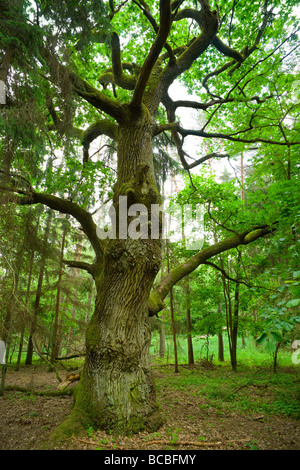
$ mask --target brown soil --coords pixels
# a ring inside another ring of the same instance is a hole
[[[158,400],[161,408],[165,414],[166,422],[157,433],[141,433],[132,437],[113,437],[104,432],[88,433],[84,436],[67,441],[58,449],[90,450],[94,449],[111,450],[226,450],[251,449],[268,450],[300,450],[300,431],[298,422],[288,418],[264,415],[256,416],[247,416],[224,410],[224,412],[205,406],[205,397],[191,395],[189,390],[180,390],[165,386],[159,393]],[[42,442],[46,441],[48,436],[64,419],[71,412],[73,396],[50,397],[6,390],[3,397],[0,397],[0,450],[37,450]],[[54,372],[49,373],[45,368],[27,367],[17,372],[9,370],[5,384],[24,387],[33,391],[56,391],[58,382]]]

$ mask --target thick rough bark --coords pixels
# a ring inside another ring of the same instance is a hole
[[[94,314],[89,325],[86,336],[86,360],[80,386],[76,396],[75,410],[83,411],[91,417],[95,426],[121,433],[137,432],[143,429],[157,429],[162,423],[157,411],[155,399],[155,389],[152,375],[149,352],[150,342],[150,332],[148,312],[148,299],[151,287],[159,266],[159,242],[135,240],[112,241],[105,257],[105,265],[102,273],[96,283],[98,292]]]
[[[136,433],[143,429],[154,430],[159,428],[163,422],[156,405],[155,388],[150,361],[149,348],[151,339],[148,306],[150,292],[161,263],[161,239],[152,240],[150,236],[146,239],[139,238],[109,239],[104,241],[105,247],[102,260],[98,262],[95,279],[97,291],[94,313],[87,328],[86,339],[86,358],[82,376],[75,395],[75,403],[71,416],[57,431],[65,433],[74,432],[77,426],[92,426],[122,434]],[[152,161],[152,123],[147,112],[140,107],[138,112],[128,113],[129,118],[126,125],[120,126],[118,182],[115,188],[114,204],[118,221],[120,207],[118,203],[119,196],[128,196],[128,207],[135,203],[143,204],[150,212],[151,204],[159,202],[159,197],[155,186]],[[126,215],[127,227],[134,217]]]

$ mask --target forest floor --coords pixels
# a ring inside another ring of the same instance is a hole
[[[65,442],[58,450],[200,450],[300,450],[300,432],[299,421],[277,414],[261,413],[238,410],[227,402],[220,400],[219,406],[212,406],[210,401],[199,390],[199,386],[194,382],[187,381],[187,386],[177,386],[181,373],[177,374],[169,367],[158,367],[154,369],[158,391],[157,398],[161,410],[165,417],[165,423],[159,431],[151,434],[143,432],[132,437],[115,437],[100,431],[94,433],[91,429],[84,435]],[[71,411],[73,399],[71,395],[57,396],[35,395],[39,391],[56,391],[59,382],[54,372],[47,372],[46,366],[23,367],[18,371],[8,370],[6,380],[8,388],[0,399],[0,450],[38,450],[42,442],[46,441],[48,436],[64,419]],[[253,387],[253,381],[248,381],[238,388],[240,394],[245,394],[255,401],[258,395],[260,400],[273,400],[269,386]],[[202,370],[200,366],[196,366],[189,377],[198,377],[203,373],[203,378],[214,371]],[[26,393],[22,391],[10,390],[8,386],[23,387],[31,391]],[[299,381],[299,375],[292,369],[294,383]],[[64,373],[60,372],[64,378]]]

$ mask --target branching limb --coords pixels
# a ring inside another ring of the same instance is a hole
[[[115,99],[109,97],[97,89],[92,86],[73,72],[70,72],[69,75],[71,81],[75,92],[96,108],[104,112],[115,119],[117,122],[121,122],[124,118],[124,111],[122,105]]]
[[[223,252],[242,245],[247,245],[266,235],[272,234],[276,229],[277,224],[269,225],[266,224],[261,226],[250,229],[240,234],[235,234],[232,236],[205,248],[187,260],[182,264],[172,270],[164,276],[159,284],[150,295],[149,304],[149,315],[151,316],[156,314],[164,308],[163,302],[172,287],[178,282],[193,271],[199,266],[207,262],[211,258]]]
[[[238,234],[236,231],[228,227],[227,227],[223,224],[217,221],[212,215],[210,210],[211,202],[210,200],[209,202],[207,211],[210,218],[217,226],[221,227],[225,230],[233,233]],[[231,213],[229,217],[232,215]]]
[[[169,64],[165,71],[165,75],[164,79],[166,83],[171,83],[180,75],[191,67],[194,62],[209,46],[215,39],[218,29],[218,16],[217,11],[211,11],[210,9],[208,0],[200,0],[201,6],[201,11],[199,12],[199,20],[201,24],[202,33],[191,43],[177,59],[176,64],[171,66]]]
[[[133,0],[133,1],[142,11],[144,15],[147,19],[151,25],[156,34],[158,34],[159,28],[159,27],[155,19],[151,14],[149,5],[143,0]],[[170,59],[172,63],[175,63],[176,61],[174,53],[170,45],[166,42],[164,46],[167,51],[167,55]]]
[[[249,288],[253,288],[262,289],[274,292],[280,292],[275,289],[266,288],[265,286],[253,285],[250,284],[240,278],[236,279],[229,276],[227,272],[219,266],[214,263],[207,261],[206,262],[202,264],[204,264],[212,267],[217,270],[227,279],[237,284],[243,284],[247,287]]]
[[[189,165],[189,169],[192,169],[208,160],[209,160],[212,158],[229,158],[229,154],[219,154],[214,152],[202,157],[191,164]]]
[[[70,267],[81,269],[86,271],[94,277],[95,277],[96,271],[95,265],[85,262],[73,260],[72,261],[68,260],[63,260],[63,263]]]
[[[158,59],[160,53],[164,46],[170,30],[171,24],[171,17],[170,0],[160,0],[160,24],[157,36],[143,64],[134,92],[131,104],[134,106],[138,106],[141,104],[144,93],[150,76],[157,59]]]
[[[177,131],[184,137],[188,135],[198,136],[205,138],[213,138],[229,140],[234,142],[253,143],[260,143],[258,142],[274,145],[286,146],[287,145],[286,141],[278,141],[271,139],[273,138],[268,139],[264,139],[259,137],[250,139],[231,136],[233,135],[214,132],[206,132],[202,130],[195,130],[189,129],[191,130],[184,129],[177,125]],[[300,141],[296,141],[289,144],[290,145],[299,145]],[[252,129],[247,129],[250,130]]]
[[[112,54],[112,70],[113,74],[114,82],[122,88],[129,90],[134,90],[136,83],[136,78],[132,75],[128,75],[124,73],[123,68],[121,61],[121,56],[119,36],[115,33],[113,33],[111,42]]]
[[[220,53],[232,58],[237,62],[241,62],[245,59],[240,52],[234,49],[227,45],[217,36],[212,40],[212,43]],[[203,25],[203,17],[200,11],[189,8],[185,8],[179,12],[176,16],[174,21],[178,21],[185,18],[190,18],[195,20],[202,29]]]
[[[90,213],[83,209],[77,204],[71,201],[55,196],[44,193],[40,193],[32,191],[26,195],[20,196],[16,195],[12,201],[20,205],[26,205],[43,204],[52,209],[72,216],[80,223],[85,234],[89,240],[95,252],[97,260],[102,259],[102,247],[96,231],[97,227]]]
[[[102,72],[97,81],[102,85],[105,90],[108,84],[112,84],[114,90],[114,86],[118,85],[124,89],[133,90],[136,84],[136,78],[140,72],[140,66],[134,63],[129,63],[125,62],[121,63],[122,71],[122,75],[121,79],[116,79],[113,72],[113,68],[109,68]],[[124,73],[124,70],[129,71],[130,75]]]
[[[203,80],[202,85],[206,90],[210,96],[215,97],[217,96],[211,93],[207,84],[209,79],[222,73],[228,69],[230,69],[229,74],[230,76],[257,48],[269,21],[272,15],[273,9],[267,10],[267,2],[265,2],[263,9],[263,20],[261,25],[259,28],[257,35],[253,44],[251,47],[247,46],[242,49],[239,53],[243,60],[238,60],[232,55],[224,54],[228,56],[233,58],[233,60],[224,64],[223,66],[216,70],[209,73],[205,76]],[[223,52],[225,53],[225,48]]]
[[[263,98],[258,97],[260,96],[253,96],[249,98],[240,99],[235,97],[226,97],[222,99],[215,99],[211,100],[206,103],[201,103],[194,101],[186,100],[182,100],[174,101],[173,104],[176,109],[180,107],[184,107],[191,108],[198,110],[202,110],[206,111],[210,107],[223,104],[234,102],[241,103],[245,103],[255,101],[259,104],[263,103],[274,96],[271,94]]]
[[[223,276],[227,279],[235,283],[241,283],[247,286],[248,287],[253,287],[246,282],[240,279],[235,279],[228,275],[226,271],[217,265],[211,262],[207,261],[206,262],[202,264],[204,264],[212,267],[222,273]]]

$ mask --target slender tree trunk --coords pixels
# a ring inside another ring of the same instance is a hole
[[[24,340],[26,322],[25,319],[27,317],[28,307],[28,303],[29,301],[31,284],[34,261],[34,257],[35,251],[33,248],[31,251],[31,253],[29,265],[29,269],[27,285],[26,296],[25,300],[24,317],[23,325],[22,327],[20,339],[18,356],[15,370],[19,370],[20,366]],[[38,218],[35,229],[35,237],[37,234],[39,223],[39,216]]]
[[[5,360],[6,364],[2,367],[2,372],[0,388],[0,396],[4,395],[4,390],[7,368],[12,338],[12,330],[13,322],[16,306],[20,275],[23,259],[25,249],[28,237],[29,223],[29,217],[28,217],[26,226],[24,239],[16,258],[16,268],[13,274],[13,288],[11,300],[8,306],[5,317],[4,321],[3,326],[0,332],[0,338],[6,343]]]
[[[276,346],[275,352],[273,354],[273,372],[276,373],[277,371],[277,365],[278,353],[280,346],[281,343],[277,343]]]
[[[50,362],[53,365],[55,361],[55,357],[58,356],[58,333],[59,315],[60,305],[61,285],[63,270],[63,262],[64,256],[65,242],[67,230],[66,223],[63,228],[61,246],[60,257],[59,268],[57,288],[56,299],[55,313],[54,320],[53,331],[51,351]]]
[[[232,325],[231,326],[231,362],[232,368],[235,372],[237,369],[237,345],[238,329],[238,325],[239,303],[239,285],[237,282],[235,289],[235,299],[233,313],[233,317],[231,321]]]
[[[190,289],[189,276],[187,276],[186,283],[186,316],[187,334],[188,354],[188,362],[190,365],[194,364],[193,344],[192,343],[192,331],[191,318],[190,297]]]
[[[175,320],[174,311],[173,290],[171,287],[169,295],[170,301],[170,312],[171,316],[172,334],[174,350],[174,360],[175,364],[174,369],[177,374],[179,372],[178,365],[177,343],[176,333]],[[169,245],[169,241],[167,241],[167,267],[168,273],[170,270],[170,258]]]
[[[164,319],[162,315],[161,321],[161,325],[159,341],[159,356],[163,358],[165,355],[165,348],[166,350],[165,343],[165,338],[166,334],[165,330]]]
[[[226,320],[227,332],[229,348],[232,369],[236,371],[236,357],[234,341],[233,336],[233,324],[232,305],[230,289],[229,281],[227,282],[224,275],[222,273],[222,279],[224,295],[226,315]],[[223,259],[221,257],[221,266],[223,270],[224,268]]]
[[[241,153],[241,198],[244,202],[245,197],[245,193],[244,180],[244,160],[243,153]]]
[[[15,371],[18,371],[20,368],[21,359],[23,348],[24,339],[25,331],[25,325],[23,325],[21,331],[19,345],[18,355],[16,364],[15,369]]]
[[[224,348],[223,335],[221,330],[218,334],[218,359],[220,362],[224,362]],[[221,302],[219,302],[218,305],[218,312],[221,316]]]
[[[82,247],[82,234],[76,246],[75,255],[75,259],[76,261],[80,261],[81,257]],[[72,322],[75,320],[76,312],[77,293],[77,289],[76,288],[72,297],[73,301],[71,316]],[[69,330],[67,341],[67,353],[68,355],[70,351],[70,347],[73,339],[73,328],[72,326]],[[78,275],[79,277],[79,269],[77,268],[72,268],[71,273],[74,277],[75,280]]]
[[[166,338],[165,317],[165,311],[162,311],[162,313],[160,319],[160,325],[161,327],[159,333],[159,355],[161,358],[165,357],[166,347]],[[161,276],[162,277],[167,269],[167,265],[164,260],[166,259],[167,249],[167,243],[163,243],[162,250]],[[163,181],[162,186],[162,199],[164,203],[165,197],[165,185]],[[173,179],[172,178],[171,186],[171,188],[173,183]],[[169,224],[170,222],[170,217],[169,219]]]
[[[177,345],[176,330],[175,321],[174,308],[173,293],[173,289],[171,289],[170,292],[169,296],[170,298],[170,311],[171,315],[172,333],[174,349],[174,356],[175,364],[174,369],[175,373],[178,373],[179,372],[178,365],[178,360]]]
[[[230,351],[231,359],[231,363],[233,371],[237,371],[237,348],[238,328],[239,306],[239,297],[240,285],[237,281],[235,288],[234,299],[233,314],[230,319],[230,326],[231,346]],[[237,275],[236,277],[238,281],[239,277],[239,266],[241,258],[241,252],[239,251],[237,262]]]
[[[43,249],[38,281],[38,283],[35,300],[33,315],[30,329],[30,333],[28,341],[27,353],[25,363],[25,365],[31,365],[33,356],[33,336],[36,330],[37,325],[37,321],[39,310],[40,300],[42,292],[42,287],[44,275],[46,260],[46,252],[51,223],[52,217],[52,210],[49,210],[48,213],[45,232],[44,234]]]
[[[220,333],[218,333],[218,359],[220,362],[224,362],[224,345],[222,332]]]

